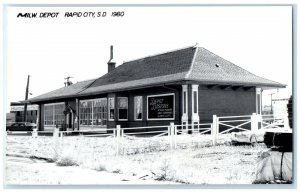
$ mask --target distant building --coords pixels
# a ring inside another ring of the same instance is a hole
[[[24,103],[18,102],[11,102],[10,107],[10,114],[14,114],[14,119],[12,115],[10,118],[15,120],[11,120],[9,121],[18,122],[23,122],[24,120]],[[31,105],[27,105],[27,122],[34,123],[36,123],[37,119],[37,117],[38,105],[30,104]]]
[[[16,122],[16,114],[14,113],[6,113],[6,125],[9,125]]]
[[[276,118],[276,116],[280,116],[284,115],[287,116],[288,112],[287,110],[287,106],[289,98],[276,98],[278,99],[273,99],[272,102],[272,107],[273,113]]]
[[[271,106],[269,105],[264,105],[262,109],[262,114],[267,115],[267,114],[271,114],[272,113],[271,110]]]
[[[253,113],[262,114],[261,99],[262,91],[268,89],[284,88],[286,85],[257,76],[202,47],[192,46],[125,62],[117,67],[111,50],[111,55],[108,65],[108,73],[96,79],[79,82],[41,95],[27,100],[31,103],[39,105],[39,130],[51,130],[55,127],[63,125],[67,128],[79,130],[98,128],[115,128],[117,124],[123,127],[133,127],[163,125],[169,125],[171,121],[177,124],[189,124],[211,122],[214,114],[220,116],[249,115]],[[249,57],[255,57],[250,52]]]

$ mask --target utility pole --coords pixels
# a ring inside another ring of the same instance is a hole
[[[276,93],[273,93],[269,94],[271,97],[271,113],[273,116],[273,104],[272,106],[273,101],[272,98],[273,94],[277,94]]]
[[[30,75],[28,75],[27,82],[26,90],[25,95],[25,101],[26,101],[24,105],[24,122],[27,122],[27,103],[29,91],[29,85]]]
[[[70,85],[73,84],[70,80],[70,78],[74,78],[69,76],[63,79],[67,80],[64,82],[65,86],[65,87]]]

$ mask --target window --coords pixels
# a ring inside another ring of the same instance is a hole
[[[65,116],[63,112],[65,107],[65,104],[63,103],[54,103],[52,104],[45,104],[44,113],[44,125],[48,126],[52,126],[61,125],[65,123]]]
[[[105,98],[97,98],[99,99],[85,100],[81,100],[79,106],[79,111],[80,125],[83,126],[106,126],[107,124],[107,99]]]
[[[107,125],[107,100],[106,98],[102,98],[100,99],[95,99],[93,102],[93,125],[96,126],[100,126]]]
[[[118,97],[118,119],[121,120],[127,120],[128,118],[128,98],[126,97]]]
[[[92,125],[92,103],[94,103],[90,100],[85,100],[87,101],[80,101],[79,109],[80,115],[80,125]]]
[[[115,109],[115,102],[114,98],[109,98],[109,105],[108,103],[109,107],[109,120],[112,121],[114,120],[115,112],[114,113]]]
[[[142,96],[135,96],[134,99],[134,119],[137,120],[142,120],[142,109],[143,111],[142,102]]]

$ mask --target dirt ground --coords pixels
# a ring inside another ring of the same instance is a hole
[[[28,158],[31,152],[26,146],[31,147],[32,143],[29,136],[9,136],[9,141],[7,149],[6,176],[7,184],[106,184],[170,184],[174,183],[185,184],[251,184],[255,179],[256,166],[258,157],[262,151],[267,151],[268,149],[264,144],[236,146],[229,143],[229,136],[223,140],[223,143],[216,146],[209,145],[208,141],[196,136],[180,136],[177,141],[178,145],[177,150],[170,150],[168,146],[168,138],[131,138],[122,140],[122,155],[118,156],[115,155],[115,146],[112,139],[99,138],[69,137],[64,138],[60,145],[59,157],[55,163],[47,163],[43,161],[32,160]],[[53,157],[52,137],[40,137],[39,140],[37,156],[49,158]],[[58,163],[68,166],[57,166]],[[26,155],[22,158],[17,157],[21,155]]]
[[[54,163],[48,163],[44,161],[29,159],[30,158],[7,157],[6,162],[6,185],[72,185],[100,185],[133,184],[173,184],[175,183],[162,181],[146,180],[138,179],[138,177],[121,174],[110,173],[103,171],[97,171],[74,166],[62,167],[58,166]]]

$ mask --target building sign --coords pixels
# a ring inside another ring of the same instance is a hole
[[[18,111],[24,111],[24,105],[18,105],[16,106],[11,106],[10,110],[11,112]],[[27,105],[27,111],[31,111],[38,110],[38,105]]]
[[[147,108],[148,120],[174,120],[175,115],[174,94],[165,94],[163,95],[156,95],[148,96],[147,99]]]

